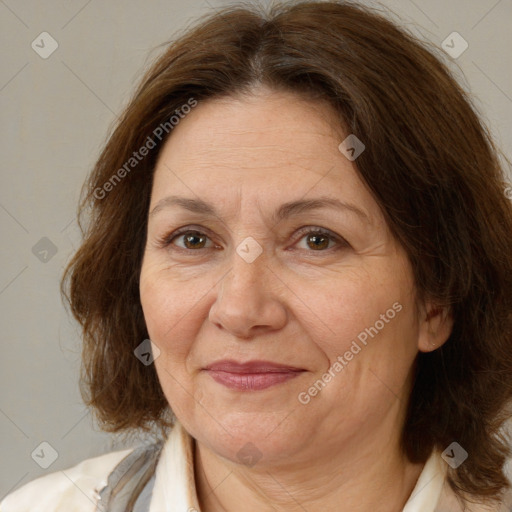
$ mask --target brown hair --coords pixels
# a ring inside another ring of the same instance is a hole
[[[139,275],[144,248],[153,169],[160,149],[172,130],[168,119],[181,114],[184,105],[214,97],[244,94],[259,84],[327,100],[338,114],[340,125],[363,141],[367,148],[357,160],[358,172],[380,205],[392,230],[411,258],[418,295],[452,309],[455,327],[447,343],[431,353],[418,353],[415,378],[403,432],[403,449],[412,462],[424,462],[434,448],[443,450],[455,440],[469,453],[469,458],[449,475],[450,486],[460,494],[495,499],[508,485],[502,469],[510,448],[501,430],[512,395],[512,208],[503,191],[506,185],[495,147],[466,94],[448,72],[447,68],[425,45],[374,11],[351,3],[313,2],[274,6],[267,15],[253,8],[229,7],[211,16],[173,42],[149,69],[106,144],[85,187],[79,215],[90,214],[82,245],[68,266],[61,285],[84,332],[82,384],[84,399],[94,407],[104,430],[115,431],[171,425],[166,416],[169,410],[154,368],[140,363],[132,352],[148,336],[139,298]],[[138,161],[129,161],[135,152],[151,139],[155,147]]]

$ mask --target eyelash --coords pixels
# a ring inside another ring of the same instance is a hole
[[[200,252],[204,250],[213,249],[211,248],[189,249],[177,246],[172,243],[175,239],[186,234],[191,233],[199,236],[203,235],[210,239],[207,234],[188,225],[187,227],[179,229],[158,239],[157,242],[158,247],[163,248],[167,248],[173,244],[173,250],[190,253],[193,252]],[[334,235],[331,231],[321,228],[303,227],[299,231],[300,238],[296,241],[294,245],[304,238],[307,235],[325,235],[332,241],[336,242],[339,246],[316,251],[312,250],[306,251],[313,253],[324,253],[349,247],[351,246],[346,240],[341,237]]]

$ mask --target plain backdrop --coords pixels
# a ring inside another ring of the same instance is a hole
[[[79,395],[80,338],[78,329],[63,306],[59,293],[59,282],[64,266],[81,240],[74,217],[81,185],[96,159],[110,127],[120,113],[145,67],[160,51],[156,46],[170,40],[198,16],[230,2],[210,0],[108,0],[48,0],[44,1],[0,0],[0,28],[2,63],[0,68],[1,154],[0,223],[2,235],[0,277],[0,304],[2,331],[0,366],[0,497],[40,475],[69,467],[87,458],[134,443],[99,431]],[[477,107],[506,156],[512,157],[512,0],[383,0],[380,4],[392,9],[408,29],[438,46],[463,85],[474,96]],[[458,58],[449,57],[442,49],[443,40],[457,31],[469,46]],[[46,59],[39,55],[52,49],[52,41],[42,32],[47,32],[59,47]]]

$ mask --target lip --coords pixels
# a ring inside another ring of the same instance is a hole
[[[232,360],[223,360],[207,365],[204,369],[215,381],[231,389],[246,391],[262,390],[287,381],[296,377],[306,370],[304,369],[267,361],[255,360],[242,363]]]

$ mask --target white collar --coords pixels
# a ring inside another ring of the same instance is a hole
[[[162,449],[155,473],[155,482],[149,512],[199,512],[199,507],[195,485],[194,470],[193,439],[183,428],[180,423],[176,421]]]
[[[435,512],[437,507],[445,481],[447,465],[442,459],[439,452],[434,451],[427,461],[409,498],[403,509],[403,512]]]
[[[193,439],[184,429],[179,422],[176,422],[163,446],[155,474],[155,482],[149,512],[200,512],[194,477],[194,466]],[[445,478],[446,470],[446,465],[438,453],[434,452],[426,463],[414,489],[402,512],[434,512],[439,499]]]

